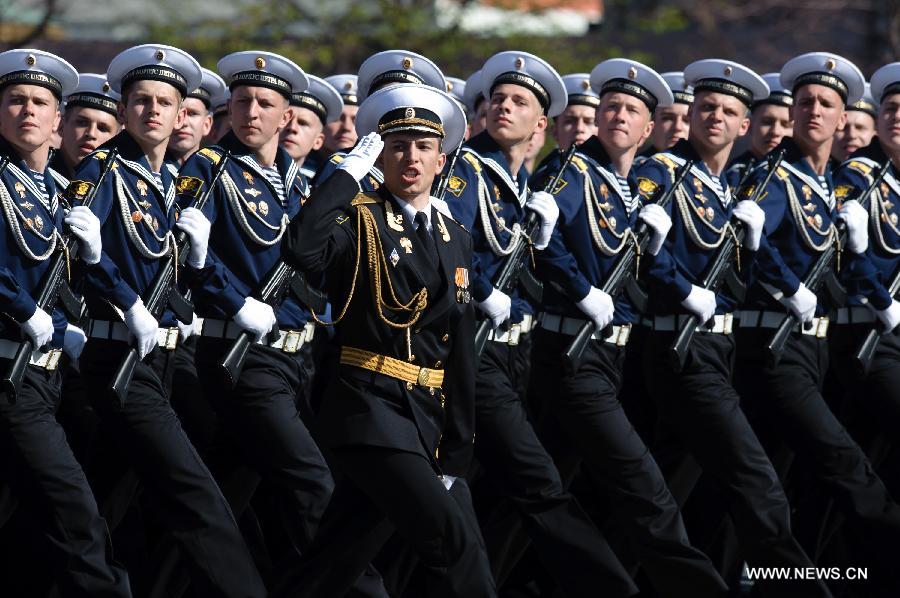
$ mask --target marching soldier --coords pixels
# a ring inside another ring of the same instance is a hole
[[[59,308],[48,314],[35,300],[60,242],[64,219],[55,178],[49,172],[50,137],[59,120],[58,108],[63,97],[73,92],[79,78],[75,69],[60,57],[38,50],[20,49],[0,53],[0,150],[5,166],[0,174],[4,248],[0,270],[0,297],[5,315],[0,336],[0,361],[7,372],[23,338],[29,337],[35,348],[14,401],[5,389],[0,398],[0,416],[5,457],[14,494],[37,509],[52,571],[64,593],[81,596],[131,596],[126,570],[113,560],[109,532],[86,479],[54,414],[60,402],[59,364],[78,357],[85,343],[85,332],[67,323]],[[86,207],[75,207],[64,220],[79,242],[79,259],[92,266],[101,258],[100,224]]]
[[[216,594],[226,596],[264,596],[265,589],[227,503],[212,476],[184,432],[168,400],[172,350],[177,346],[178,332],[173,314],[166,310],[157,321],[142,300],[164,259],[171,259],[175,218],[175,180],[163,162],[169,137],[184,116],[180,104],[189,91],[200,84],[200,67],[192,57],[177,48],[149,43],[126,50],[115,57],[107,70],[110,86],[122,95],[118,113],[127,129],[83,160],[65,195],[74,207],[95,192],[90,208],[100,220],[104,249],[98,264],[85,270],[85,296],[91,316],[88,343],[79,363],[86,387],[100,391],[92,397],[121,454],[127,458],[148,487],[160,497],[159,517]],[[204,266],[209,224],[198,210],[182,210],[177,226],[186,232],[190,241],[187,276]],[[111,379],[132,345],[140,356],[124,400],[114,399],[102,391],[110,387]],[[118,153],[107,176],[100,182],[101,169],[113,149]]]
[[[562,77],[568,96],[568,103],[565,110],[561,114],[554,118],[550,130],[560,152],[565,153],[572,143],[581,144],[597,133],[597,126],[595,120],[597,107],[600,102],[598,95],[591,86],[590,77],[587,73],[579,73],[567,75]]]
[[[178,166],[183,165],[190,156],[201,148],[204,139],[209,136],[213,125],[212,100],[222,96],[226,87],[220,76],[208,69],[202,68],[202,80],[199,87],[189,93],[183,103],[186,112],[186,116],[180,126],[176,128],[169,142],[168,151],[169,157],[177,161]]]
[[[358,95],[357,75],[351,74],[340,74],[325,78],[326,82],[330,84],[340,95],[343,103],[340,119],[326,124],[324,131],[325,137],[322,148],[330,155],[342,151],[348,151],[354,147],[358,139],[355,126],[355,121],[360,99]]]
[[[245,51],[231,54],[219,60],[218,69],[229,85],[232,130],[216,145],[200,150],[185,163],[178,179],[178,203],[187,207],[210,188],[209,200],[203,209],[212,224],[208,266],[192,288],[196,312],[204,319],[196,357],[199,379],[220,418],[222,442],[215,454],[224,456],[211,465],[237,514],[243,513],[261,478],[272,484],[289,502],[284,514],[287,533],[295,549],[302,550],[310,540],[334,487],[330,472],[307,426],[310,414],[299,410],[307,405],[313,370],[309,344],[316,330],[307,305],[291,290],[280,303],[270,304],[257,298],[269,275],[280,261],[280,244],[288,223],[302,207],[298,188],[299,167],[279,145],[278,132],[291,120],[290,95],[306,91],[309,79],[297,65],[282,56],[262,51]],[[244,330],[253,338],[237,380],[227,380],[221,366],[227,351]],[[213,182],[213,172],[221,160],[228,160],[219,180]]]
[[[550,193],[529,193],[526,173],[523,168],[525,149],[534,131],[546,128],[548,117],[557,117],[566,107],[568,94],[560,77],[551,66],[538,57],[522,52],[502,52],[487,60],[481,71],[482,90],[488,104],[487,128],[464,145],[456,170],[449,182],[447,200],[451,212],[467,230],[473,231],[474,251],[471,295],[483,318],[490,318],[492,329],[476,374],[476,456],[490,477],[500,485],[502,495],[513,502],[540,557],[564,592],[571,596],[595,595],[598,587],[605,587],[615,595],[631,595],[634,585],[578,502],[564,490],[558,471],[529,423],[523,399],[529,365],[530,332],[535,324],[535,307],[517,290],[509,295],[494,287],[494,277],[521,238],[527,211],[535,211],[541,224],[535,238],[528,240],[539,250],[547,246],[559,211]],[[512,554],[504,547],[506,526],[496,526],[485,518],[482,522],[493,569],[500,583],[519,554]]]
[[[740,407],[738,395],[730,382],[735,349],[732,314],[736,301],[726,293],[709,291],[698,284],[730,229],[732,216],[744,223],[748,230],[741,257],[741,273],[746,276],[762,242],[763,213],[753,202],[734,202],[723,174],[734,140],[748,129],[747,111],[753,102],[770,95],[763,78],[740,64],[711,58],[693,63],[685,69],[685,78],[695,94],[688,140],[676,144],[670,151],[655,155],[638,168],[638,189],[646,201],[668,189],[687,160],[695,161],[667,209],[674,223],[665,243],[646,269],[650,299],[643,365],[649,390],[657,405],[661,427],[654,454],[674,495],[682,505],[694,487],[702,469],[724,490],[744,557],[751,566],[811,566],[811,562],[791,533],[789,505],[776,473]],[[689,313],[700,321],[682,367],[677,371],[671,363],[670,350],[677,332]],[[822,581],[788,585],[757,580],[757,589],[769,595],[795,596],[808,591],[809,595],[829,596]]]
[[[847,247],[842,247],[838,274],[845,279],[856,280],[876,311],[891,310],[879,318],[894,319],[898,309],[877,282],[878,272],[865,256],[868,246],[868,215],[855,196],[843,195],[838,205],[829,165],[834,132],[844,121],[844,106],[856,102],[863,94],[864,80],[856,65],[831,53],[808,53],[789,60],[781,70],[781,83],[793,91],[794,136],[781,143],[787,155],[761,196],[760,206],[765,210],[766,243],[760,252],[758,282],[750,288],[741,314],[737,377],[743,398],[773,436],[789,446],[800,458],[808,460],[817,479],[830,491],[849,518],[865,528],[870,541],[895,541],[900,527],[900,507],[893,501],[861,450],[829,408],[821,393],[828,362],[828,311],[836,306],[823,288],[808,288],[804,283],[810,268],[836,239],[835,219],[845,220],[848,233]],[[800,322],[789,335],[779,361],[766,361],[766,348],[773,333],[789,312]],[[757,185],[765,169],[753,173],[750,184]]]
[[[327,81],[308,74],[310,88],[306,92],[292,94],[291,103],[293,116],[288,124],[280,133],[281,144],[300,169],[301,176],[296,180],[301,187],[301,194],[305,200],[310,194],[309,183],[316,175],[314,154],[322,147],[325,140],[325,128],[331,123],[338,123],[342,117],[344,107],[341,95]]]
[[[651,204],[639,209],[640,198],[632,166],[635,153],[653,125],[651,115],[673,101],[669,87],[656,72],[637,62],[616,58],[596,65],[588,81],[600,105],[596,107],[597,135],[583,143],[554,193],[561,214],[549,246],[537,256],[539,274],[546,281],[541,322],[533,344],[532,389],[543,401],[542,415],[560,429],[553,454],[557,464],[584,459],[593,479],[602,482],[612,494],[613,515],[625,525],[628,536],[637,544],[640,560],[659,595],[720,595],[727,588],[705,555],[690,545],[677,505],[649,451],[629,421],[617,399],[630,332],[640,316],[626,297],[613,298],[600,289],[640,218],[651,226],[650,253],[662,246],[672,222],[661,206]],[[589,343],[577,373],[562,373],[562,354],[578,330],[589,320],[594,322],[598,331]]]
[[[444,92],[421,85],[396,85],[375,92],[361,104],[356,124],[362,139],[317,190],[290,228],[284,247],[285,256],[307,271],[325,271],[339,311],[336,321],[341,347],[339,376],[332,380],[319,417],[321,436],[346,481],[340,483],[303,568],[284,579],[275,595],[343,596],[394,529],[414,547],[435,578],[430,586],[436,596],[496,596],[480,537],[452,493],[469,466],[473,436],[474,325],[470,291],[471,237],[462,227],[438,209],[429,192],[446,159],[443,148],[459,146],[465,129],[465,117],[456,102]],[[377,192],[359,193],[360,183],[381,153],[385,183]]]
[[[872,96],[869,83],[865,83],[864,95],[857,101],[847,105],[845,109],[846,123],[836,130],[831,152],[833,160],[832,166],[836,167],[856,151],[869,145],[876,134],[876,122],[878,111],[878,107]]]
[[[227,88],[222,91],[221,95],[212,98],[211,102],[213,119],[212,126],[208,135],[203,141],[203,145],[212,145],[218,142],[231,128],[231,123],[228,109],[228,105],[230,97],[230,92]]]
[[[362,101],[374,91],[390,84],[409,83],[429,86],[442,91],[446,91],[446,82],[440,69],[428,58],[405,50],[387,50],[373,55],[366,59],[360,67],[356,83],[358,100]],[[314,184],[318,184],[332,174],[343,158],[345,151],[341,150],[331,155],[320,170]],[[371,171],[363,181],[364,192],[376,190],[383,182],[383,177],[378,167],[373,166]],[[342,123],[339,133],[348,125]],[[349,142],[349,133],[344,139]]]
[[[690,119],[689,112],[694,100],[693,90],[685,83],[684,72],[668,72],[660,74],[672,92],[674,100],[669,106],[658,106],[653,115],[653,128],[649,135],[650,146],[640,154],[636,161],[636,165],[640,165],[644,160],[659,152],[665,151],[671,148],[677,143],[688,138],[690,127]]]
[[[469,120],[469,138],[479,134],[485,129],[487,109],[488,105],[485,101],[481,83],[481,71],[480,69],[468,77],[466,84],[466,91],[464,96],[466,105],[471,116]]]
[[[780,82],[780,73],[769,73],[762,76],[771,90],[768,97],[754,103],[751,109],[749,130],[750,148],[729,163],[726,173],[726,180],[732,188],[737,189],[748,175],[764,156],[777,147],[785,137],[791,137],[793,123],[791,115],[793,100],[790,90],[784,89]]]

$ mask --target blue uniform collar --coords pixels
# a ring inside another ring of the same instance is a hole
[[[510,189],[518,195],[521,194],[526,188],[528,177],[527,170],[522,166],[517,173],[512,173],[510,166],[503,152],[500,147],[490,135],[486,129],[465,143],[467,147],[475,152],[482,158],[482,162],[489,167],[495,170],[499,170],[498,174],[504,174],[517,183],[518,189]]]
[[[275,166],[282,179],[285,191],[285,206],[289,201],[289,197],[299,170],[299,168],[285,149],[279,146],[276,153]],[[238,158],[244,165],[252,168],[256,162],[255,158],[251,161],[240,160],[241,157],[253,157],[254,151],[238,139],[233,130],[229,130],[220,140],[217,146],[231,153],[232,156]],[[262,172],[258,172],[264,182],[272,191],[273,197],[277,197],[275,190]]]

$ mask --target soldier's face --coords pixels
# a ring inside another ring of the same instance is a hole
[[[790,117],[790,111],[788,107],[770,104],[763,104],[754,109],[751,116],[750,137],[751,149],[757,156],[761,157],[779,145],[785,136],[792,136],[793,122]]]
[[[817,84],[809,84],[799,87],[794,94],[794,107],[790,110],[794,120],[793,137],[800,142],[818,146],[831,141],[838,128],[842,128],[847,120],[843,102],[837,91],[829,87]]]
[[[846,111],[846,121],[843,127],[838,129],[835,133],[832,149],[832,156],[842,162],[851,154],[860,148],[868,146],[875,134],[875,120],[867,113],[855,110]]]
[[[196,98],[186,98],[183,103],[185,111],[185,117],[182,123],[174,131],[169,141],[169,146],[177,155],[186,157],[199,149],[204,137],[208,135],[212,127],[212,116],[202,101]]]
[[[596,112],[596,117],[598,129],[597,135],[607,150],[626,151],[637,147],[652,131],[653,125],[648,107],[640,100],[631,95],[619,92],[608,92],[603,95]]]
[[[225,111],[213,116],[213,124],[210,133],[205,141],[210,144],[217,143],[231,128],[231,124],[230,115]]]
[[[49,148],[52,135],[59,125],[60,119],[57,100],[51,91],[45,88],[31,85],[14,85],[5,89],[0,96],[0,134],[18,150],[22,153],[35,151],[45,146]]]
[[[168,142],[173,130],[182,123],[185,113],[180,95],[172,85],[160,81],[140,80],[128,86],[127,94],[119,104],[119,116],[126,129],[140,144],[154,146]]]
[[[237,86],[232,92],[229,107],[232,129],[240,141],[252,149],[257,149],[262,147],[276,136],[288,123],[292,115],[288,100],[278,92],[268,88],[248,86]]]
[[[900,152],[900,93],[894,93],[883,98],[879,110],[877,122],[877,134],[880,141],[890,152],[895,154]]]
[[[547,125],[547,118],[543,113],[543,109],[534,93],[522,86],[511,84],[500,84],[493,89],[489,103],[486,123],[486,127],[492,137],[503,147],[510,147],[530,140],[536,129],[544,130]]]
[[[62,121],[62,150],[70,164],[77,165],[82,159],[119,132],[120,126],[116,116],[102,110],[80,106],[67,108]]]
[[[688,138],[690,128],[689,113],[690,105],[683,103],[675,103],[671,106],[656,108],[653,119],[654,125],[651,137],[651,142],[658,151],[662,151],[671,148],[679,141]]]
[[[412,199],[429,194],[435,177],[440,173],[446,160],[438,137],[420,133],[394,133],[384,137],[385,145],[380,158],[386,186],[390,192],[405,200]]]
[[[580,144],[597,133],[596,114],[596,107],[574,104],[567,107],[565,111],[554,119],[551,132],[560,149],[565,151],[574,143]]]
[[[343,109],[339,120],[327,124],[324,128],[324,146],[329,150],[333,152],[347,150],[353,147],[357,141],[357,135],[355,127],[356,115],[358,111],[358,106],[350,105],[345,105]]]
[[[316,113],[306,108],[294,106],[293,110],[294,115],[280,134],[281,144],[294,161],[304,159],[312,151],[317,150],[322,147],[325,139],[322,122]]]
[[[748,130],[750,121],[747,115],[747,107],[742,101],[731,95],[707,91],[702,91],[695,95],[695,100],[690,111],[690,139],[694,141],[707,150],[715,152],[728,148],[738,137],[744,135]]]

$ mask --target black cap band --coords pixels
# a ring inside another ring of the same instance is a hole
[[[192,98],[199,99],[206,107],[208,111],[211,106],[211,95],[209,91],[201,87],[199,87],[187,95],[188,98]]]
[[[410,83],[424,85],[426,81],[411,71],[399,70],[392,70],[380,74],[372,79],[367,92],[370,95],[381,86],[392,83]]]
[[[122,79],[121,85],[123,90],[132,82],[143,80],[151,80],[158,81],[170,84],[178,90],[183,99],[187,95],[186,81],[185,77],[177,71],[169,67],[160,65],[149,65],[136,68],[128,72]]]
[[[513,71],[500,74],[495,78],[491,87],[491,94],[499,84],[512,84],[524,87],[534,93],[545,112],[546,112],[550,104],[550,98],[548,93],[544,87],[534,78],[524,73]]]
[[[704,90],[730,95],[737,98],[749,107],[753,104],[753,95],[750,89],[737,84],[731,81],[717,78],[701,79],[693,85],[695,93],[699,91]]]
[[[675,103],[680,103],[690,105],[692,105],[694,101],[694,93],[682,90],[677,91],[673,90],[673,98]]]
[[[50,90],[57,99],[61,101],[62,95],[62,84],[55,77],[39,71],[22,70],[9,73],[0,77],[0,90],[11,85],[19,84],[39,86]]]
[[[249,86],[269,88],[280,93],[286,98],[290,100],[292,92],[292,86],[288,81],[269,72],[253,70],[254,71],[244,71],[236,73],[231,77],[231,81],[229,87],[232,91],[235,87],[242,86]]]
[[[324,125],[327,121],[327,109],[323,102],[306,92],[298,94],[292,94],[290,104],[294,106],[305,108],[315,113]]]
[[[871,102],[866,99],[862,99],[847,106],[845,110],[850,110],[863,112],[877,119],[877,107]]]
[[[603,83],[600,91],[600,95],[611,92],[621,92],[632,96],[644,102],[651,112],[653,112],[658,102],[656,97],[644,87],[630,80],[626,79],[617,78],[611,79]]]
[[[92,93],[84,92],[77,92],[68,96],[66,100],[66,108],[77,107],[86,107],[101,110],[117,116],[117,102],[110,97]]]
[[[848,96],[848,88],[845,82],[833,74],[822,72],[812,72],[803,74],[796,78],[793,87],[794,94],[800,86],[811,84],[817,84],[832,88],[838,92],[845,104]]]
[[[762,105],[775,105],[790,108],[793,106],[793,97],[789,92],[783,91],[774,91],[766,98],[753,103],[752,108],[755,108]]]
[[[433,134],[443,138],[445,134],[441,119],[437,114],[427,109],[419,107],[401,107],[387,112],[378,121],[378,134],[383,135],[394,133],[412,131]]]
[[[600,101],[599,97],[588,94],[568,94],[568,105],[583,105],[596,108],[599,105]]]

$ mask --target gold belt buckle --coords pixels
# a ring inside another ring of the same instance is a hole
[[[180,331],[177,327],[173,327],[166,330],[164,346],[165,349],[170,351],[176,349],[178,343]]]
[[[430,377],[430,372],[427,368],[423,367],[419,369],[417,377],[417,384],[424,387],[428,386],[428,382]]]
[[[282,351],[286,353],[296,353],[302,344],[305,335],[305,331],[298,331],[290,330],[285,335],[282,346]]]
[[[631,324],[626,324],[619,327],[619,330],[615,342],[616,346],[621,347],[625,347],[630,337],[631,328]]]
[[[45,366],[44,366],[47,371],[54,371],[57,369],[59,361],[61,357],[62,351],[61,349],[51,349],[47,354],[47,362]]]
[[[829,325],[829,321],[828,317],[820,317],[818,323],[815,336],[818,338],[826,338],[827,332]]]
[[[521,325],[517,323],[510,326],[508,333],[508,337],[507,344],[510,346],[518,346],[521,333]]]

